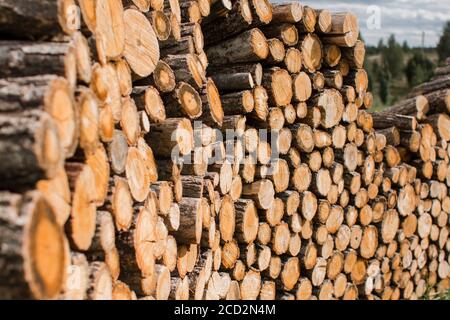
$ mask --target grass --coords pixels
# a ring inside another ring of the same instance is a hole
[[[430,290],[429,289],[422,299],[425,300],[450,300],[450,291],[449,291],[442,293],[430,292]]]

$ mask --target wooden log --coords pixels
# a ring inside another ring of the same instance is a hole
[[[186,115],[194,119],[200,117],[202,113],[202,109],[201,98],[197,91],[193,87],[188,84],[184,82],[179,82],[175,90],[171,93],[162,96],[162,100],[164,101],[164,105],[166,114],[168,118],[178,117]],[[153,107],[151,104],[149,108]]]
[[[261,30],[268,39],[272,38],[276,38],[280,40],[287,46],[295,46],[298,41],[298,32],[296,27],[292,24],[287,23],[277,24],[271,23],[270,26],[261,27]]]
[[[77,78],[77,58],[75,45],[71,43],[58,43],[44,42],[33,44],[27,42],[13,41],[2,41],[0,44],[0,65],[3,66],[2,71],[0,71],[0,75],[5,78],[10,77],[23,77],[34,76],[44,74],[52,74],[66,78],[73,89]],[[84,60],[80,60],[81,65]]]
[[[303,8],[300,4],[295,2],[287,3],[273,4],[272,7],[273,12],[272,15],[272,23],[296,23],[300,21],[303,16]]]
[[[52,117],[55,123],[60,138],[60,142],[63,148],[63,156],[68,157],[73,155],[77,146],[77,141],[79,132],[78,127],[78,115],[74,103],[73,92],[70,88],[69,84],[66,79],[50,75],[5,79],[0,81],[0,110],[7,112],[15,112],[23,110],[40,108],[48,112]],[[66,115],[63,120],[59,115],[62,111]]]
[[[155,124],[150,133],[145,139],[154,152],[155,156],[171,157],[173,149],[174,148],[183,155],[189,154],[193,148],[193,130],[191,124],[187,119],[179,118],[170,118],[159,124]]]
[[[80,17],[74,0],[59,0],[57,1],[45,1],[34,4],[31,4],[26,1],[15,2],[11,1],[5,1],[1,4],[2,12],[1,19],[3,22],[0,31],[3,34],[8,34],[18,38],[26,38],[30,39],[35,38],[48,38],[52,36],[58,36],[64,34],[70,35],[77,31],[80,27]]]
[[[327,43],[332,43],[344,47],[354,47],[358,39],[359,33],[359,28],[356,15],[352,13],[341,12],[339,13],[332,13],[331,18],[331,30],[327,32],[326,36],[323,37],[323,41]]]
[[[180,55],[169,55],[164,58],[164,61],[171,67],[175,74],[177,80],[186,82],[193,86],[200,89],[205,81],[204,70],[200,67],[201,65],[196,55],[190,54],[182,54]]]
[[[315,28],[317,20],[317,16],[316,11],[312,8],[307,6],[303,6],[303,16],[301,20],[297,25],[298,28],[300,32],[305,33],[313,33],[315,30]]]
[[[4,267],[0,273],[2,284],[1,296],[5,299],[47,299],[56,298],[62,288],[69,261],[66,255],[66,240],[52,210],[39,192],[32,192],[21,195],[4,192],[0,194],[1,199],[0,214],[2,218],[1,242],[6,245],[1,250],[1,262]],[[48,255],[47,249],[51,249],[51,260]]]
[[[134,19],[124,19],[124,10],[122,2],[118,0],[110,1],[102,0],[96,2],[95,13],[95,18],[96,22],[95,27],[95,31],[97,46],[103,48],[106,59],[118,59],[124,51],[125,47],[126,31],[131,25]],[[132,35],[130,34],[127,39],[131,39]]]
[[[285,55],[284,60],[284,64],[287,70],[291,73],[299,73],[302,67],[302,56],[301,52],[297,49],[292,47],[287,49]]]
[[[267,63],[272,64],[276,64],[282,62],[285,57],[286,50],[282,41],[276,38],[272,38],[267,40],[269,47],[269,55],[266,59]]]
[[[226,16],[215,17],[213,14],[201,21],[204,26],[203,31],[206,45],[210,46],[223,41],[225,39],[240,33],[246,30],[252,22],[253,19],[249,0],[242,0],[234,2],[233,10],[227,12]],[[225,1],[216,1],[215,3],[221,4],[224,9],[231,7],[231,2]],[[228,10],[221,10],[222,12]]]
[[[270,23],[273,17],[272,7],[271,3],[267,0],[251,0],[251,5],[252,13],[258,20],[259,21],[254,23],[264,24],[266,24]]]
[[[201,94],[202,106],[204,109],[203,117],[202,120],[206,123],[211,126],[222,127],[224,119],[224,113],[221,98],[217,86],[212,78],[207,78],[206,82],[201,90]]]
[[[95,64],[93,68],[93,75],[91,83],[91,88],[96,94],[100,101],[107,103],[111,109],[113,117],[115,123],[119,122],[121,118],[121,109],[122,105],[120,88],[120,84],[118,76],[116,69],[112,64],[108,64],[104,65]]]
[[[102,262],[93,262],[89,264],[89,280],[90,280],[87,292],[88,298],[90,300],[112,300],[113,282],[110,273],[106,264]]]
[[[306,69],[310,72],[314,72],[320,68],[322,63],[323,54],[322,49],[322,44],[318,37],[313,34],[309,34],[299,40],[300,45],[299,49],[302,53],[303,63]]]
[[[173,235],[176,239],[178,244],[179,243],[189,244],[194,243],[200,243],[202,230],[202,209],[205,205],[206,199],[202,198],[198,199],[194,198],[183,198],[179,204],[180,210],[180,226],[177,231],[173,231]]]
[[[2,164],[0,172],[2,182],[0,184],[2,188],[13,189],[17,189],[23,187],[33,187],[37,180],[55,177],[64,160],[56,126],[50,117],[46,113],[36,110],[12,114],[2,114],[0,117],[1,130],[0,131],[0,146],[2,158]]]
[[[257,209],[252,200],[242,200],[235,201],[236,227],[236,237],[240,243],[250,243],[254,241],[257,237],[259,221],[257,214]]]
[[[233,38],[228,40],[224,43],[219,44],[209,48],[206,51],[208,59],[212,65],[222,65],[230,63],[238,63],[255,62],[267,58],[269,51],[268,45],[264,34],[258,29],[254,28],[243,33]],[[235,50],[236,46],[240,48],[240,50]]]
[[[283,106],[289,104],[291,101],[293,93],[292,92],[292,80],[289,74],[286,70],[279,68],[273,68],[269,71],[263,74],[263,86],[268,90],[269,96],[269,102],[277,106]]]
[[[274,188],[272,182],[269,180],[261,180],[249,185],[244,185],[242,194],[243,194],[244,198],[249,198],[255,201],[255,203],[259,208],[264,209],[269,209],[274,201]]]

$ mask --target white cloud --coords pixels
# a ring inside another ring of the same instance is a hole
[[[378,42],[380,38],[386,39],[390,34],[394,34],[399,41],[407,40],[410,45],[417,46],[421,45],[422,32],[425,32],[425,46],[435,46],[439,39],[443,27],[446,22],[450,20],[450,0],[377,0],[345,0],[341,1],[323,0],[302,0],[301,3],[316,8],[324,8],[334,11],[352,11],[358,15],[360,23],[362,35],[368,44],[374,45]],[[368,30],[365,22],[368,17],[367,8],[373,5],[379,6],[381,10],[381,30]]]

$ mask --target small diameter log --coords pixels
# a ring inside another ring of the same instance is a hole
[[[235,74],[244,73],[250,73],[251,77],[251,83],[257,86],[261,85],[263,73],[263,69],[261,63],[251,63],[245,64],[238,64],[218,66],[212,66],[208,69],[208,73],[214,75],[226,75],[231,76]],[[242,88],[244,89],[252,89],[253,85],[250,87]],[[229,91],[235,91],[239,89],[234,89],[230,88]]]
[[[158,91],[155,87],[151,86],[135,86],[132,91],[131,96],[134,100],[138,109],[141,110],[145,110],[151,122],[156,123],[163,122],[166,118],[166,112],[164,104]]]
[[[295,46],[298,41],[298,32],[296,26],[288,23],[276,24],[271,23],[270,26],[262,27],[261,26],[261,30],[268,39],[273,38],[279,39],[287,46]]]
[[[268,44],[264,35],[259,29],[254,28],[226,41],[225,43],[219,44],[210,48],[206,52],[209,60],[212,65],[222,65],[230,63],[240,63],[253,62],[265,59],[268,56],[269,52]],[[239,51],[235,49],[239,47]]]
[[[207,78],[206,83],[203,87],[201,93],[202,107],[204,108],[203,112],[203,121],[211,126],[215,126],[222,127],[224,119],[224,113],[221,98],[217,86],[212,78]]]
[[[92,240],[95,233],[96,215],[96,206],[94,201],[94,197],[96,193],[95,186],[95,176],[90,166],[74,162],[70,163],[66,163],[65,166],[66,171],[69,178],[69,183],[73,191],[72,208],[70,223],[68,226],[68,233],[73,245],[79,250],[85,251],[91,246]]]
[[[288,48],[286,51],[284,59],[284,64],[287,70],[291,73],[299,73],[302,67],[302,55],[300,51],[298,49],[294,48]]]
[[[157,64],[154,71],[152,75],[155,85],[159,91],[165,93],[170,92],[174,90],[176,85],[175,75],[171,67],[167,63],[162,60],[160,60]]]
[[[292,76],[293,80],[293,97],[295,101],[301,102],[305,102],[311,97],[312,91],[312,86],[311,81],[308,75],[304,72],[300,72],[300,73]]]
[[[185,244],[196,244],[200,243],[202,231],[202,225],[203,207],[207,204],[206,199],[202,198],[183,198],[179,204],[180,212],[180,225],[177,231],[172,232],[178,243]]]
[[[225,7],[231,7],[231,1],[220,1],[215,1],[212,5],[222,5],[226,3],[228,5],[222,7],[220,10],[221,13],[226,13],[226,16],[222,14],[219,16],[212,14],[204,19],[202,22],[205,41],[206,45],[210,46],[222,42],[226,39],[247,30],[253,19],[250,4],[250,0],[243,0],[235,2],[233,10],[225,9]]]
[[[338,90],[332,89],[326,89],[319,96],[314,99],[315,103],[318,107],[321,113],[321,125],[325,128],[331,128],[335,126],[339,123],[342,118],[344,110],[344,106],[343,99],[341,95]]]
[[[133,147],[129,148],[127,157],[126,161],[125,170],[126,175],[129,185],[131,193],[134,199],[139,202],[143,202],[146,198],[148,194],[149,190],[150,183],[150,179],[146,164],[143,155],[138,148]]]
[[[292,78],[286,70],[279,68],[273,68],[266,72],[263,76],[263,85],[268,91],[271,103],[275,104],[277,106],[284,106],[290,103],[293,95],[292,90]]]
[[[303,63],[306,69],[310,72],[314,72],[320,68],[322,63],[322,57],[323,55],[321,42],[317,36],[313,34],[309,34],[299,41],[300,45],[299,49],[302,53]]]
[[[146,14],[147,18],[150,18],[151,24],[152,25],[157,37],[159,41],[163,41],[167,40],[170,36],[172,30],[171,29],[170,18],[166,15],[165,15],[163,11],[157,10],[155,10],[150,13]]]
[[[244,114],[252,112],[255,106],[253,94],[249,89],[244,91],[238,92],[221,95],[221,100],[223,109],[225,115],[233,115]]]
[[[303,8],[300,4],[295,2],[290,3],[272,4],[272,23],[297,23],[302,19],[303,15]]]
[[[260,272],[259,272],[251,270],[246,273],[246,274],[240,285],[241,293],[241,298],[244,300],[256,300],[259,295],[261,287],[261,276]]]
[[[364,42],[358,40],[355,45],[354,47],[347,48],[343,48],[342,51],[342,55],[348,63],[351,68],[358,69],[363,68],[364,64],[365,56],[366,51]]]
[[[269,209],[272,205],[274,198],[275,191],[274,190],[273,183],[269,180],[261,180],[248,185],[244,185],[242,194],[245,198],[249,198],[255,201],[255,203],[259,208],[264,209]]]
[[[235,202],[236,228],[236,236],[237,240],[241,243],[251,243],[257,238],[259,222],[256,206],[254,204],[252,200],[247,200],[241,199]]]
[[[266,60],[268,64],[276,64],[282,62],[285,57],[285,50],[284,45],[282,41],[276,38],[270,38],[272,39],[268,39],[269,51],[269,55],[267,59]]]
[[[162,96],[164,103],[165,111],[168,117],[177,117],[186,115],[193,119],[200,117],[202,114],[202,107],[201,98],[199,94],[193,87],[188,84],[184,82],[179,82],[175,90],[171,93]]]
[[[170,118],[159,124],[155,124],[150,133],[146,138],[147,142],[152,149],[155,155],[163,157],[170,158],[172,154],[177,155],[179,154],[184,155],[190,154],[193,149],[194,138],[193,137],[193,129],[189,120],[182,118]]]
[[[200,89],[205,81],[205,76],[204,71],[199,60],[197,56],[193,54],[181,54],[179,55],[169,55],[164,58],[164,62],[168,64],[173,71],[175,75],[177,81],[181,81],[186,82],[193,86]]]
[[[323,38],[323,41],[326,43],[334,44],[338,45],[342,47],[354,47],[358,39],[359,33],[359,27],[356,15],[352,13],[344,12],[338,13],[331,13],[331,19],[332,25],[331,30],[329,30]]]

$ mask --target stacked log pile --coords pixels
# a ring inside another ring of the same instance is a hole
[[[448,116],[449,98],[435,88],[448,84],[444,67],[429,87],[419,88],[422,95],[381,116],[369,113],[372,98],[363,66],[365,51],[355,15],[313,9],[296,3],[271,4],[266,0],[65,0],[22,1],[0,0],[0,173],[0,298],[118,299],[246,299],[410,299],[422,297],[430,285],[440,291],[449,287],[449,248],[450,181]]]
[[[427,287],[431,287],[431,295],[447,289],[450,270],[449,249],[450,244],[448,240],[450,199],[450,166],[449,162],[450,152],[450,82],[448,81],[450,73],[450,59],[445,65],[435,70],[435,77],[428,82],[420,85],[413,89],[408,99],[382,112],[372,114],[376,133],[384,136],[389,148],[384,161],[386,175],[390,178],[391,192],[396,195],[400,226],[395,239],[396,246],[400,249],[398,253],[402,262],[401,267],[394,273],[405,298],[422,296]]]

